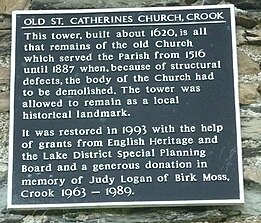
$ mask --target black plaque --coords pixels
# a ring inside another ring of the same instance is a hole
[[[13,13],[12,69],[11,87],[10,148],[8,209],[49,208],[112,207],[223,204],[243,203],[243,190],[241,149],[234,12],[232,5],[213,6],[127,9],[39,11],[17,11]]]

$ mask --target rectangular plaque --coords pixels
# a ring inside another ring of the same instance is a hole
[[[12,63],[11,88],[9,178],[8,209],[122,207],[187,205],[234,204],[243,202],[243,186],[236,50],[234,10],[232,5],[211,6],[122,9],[41,11],[17,11],[13,13]]]

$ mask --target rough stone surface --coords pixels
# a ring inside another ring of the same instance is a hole
[[[10,56],[11,42],[11,31],[9,30],[0,30],[0,56],[1,56],[5,55],[4,56],[9,54]]]
[[[242,75],[255,75],[259,73],[260,72],[259,65],[252,60],[248,55],[243,52],[239,50],[238,51],[238,56],[239,74]]]
[[[9,29],[10,31],[11,27],[11,15],[10,15],[5,12],[4,13],[0,13],[0,30],[5,30]]]
[[[261,84],[259,84],[256,90],[257,90],[258,93],[261,94]]]
[[[0,223],[20,223],[22,220],[24,216],[23,215],[11,214],[0,214]]]
[[[254,20],[250,17],[246,15],[242,14],[239,14],[239,12],[236,17],[236,24],[243,27],[247,29],[251,29],[258,25],[258,22]]]
[[[261,45],[261,31],[259,30],[255,30],[253,31],[246,31],[245,36],[245,38],[248,44],[257,45]]]
[[[239,87],[240,103],[242,105],[250,105],[248,104],[256,103],[260,100],[260,96],[256,89],[257,89],[257,85],[256,84],[252,84],[240,83]]]
[[[244,168],[244,175],[246,180],[250,180],[256,183],[261,184],[261,157],[258,156],[247,160],[249,165],[245,165]]]
[[[4,56],[8,54],[10,55],[11,43],[11,16],[7,14],[4,14],[0,13],[0,56]]]
[[[246,131],[242,131],[242,138],[245,139],[251,139],[257,141],[261,141],[261,136],[260,132],[261,126],[261,118],[253,118],[246,121],[243,121],[242,119],[242,130],[248,130]]]
[[[157,1],[153,0],[142,0],[144,1],[136,0],[130,0],[127,2],[123,0],[106,0],[108,1],[96,0],[48,0],[44,1],[40,0],[33,0],[31,5],[31,9],[72,9],[72,8],[76,9],[80,9],[84,8],[88,9],[99,8],[112,8],[119,7],[123,8],[128,7],[141,7],[162,6],[171,6],[186,5],[184,1],[180,0],[161,0]]]
[[[10,13],[14,10],[19,10],[28,9],[30,5],[31,1],[32,0],[1,0],[0,7],[0,12]]]
[[[117,212],[113,215],[110,213],[98,213],[94,214],[86,213],[82,212],[82,213],[67,214],[63,217],[68,221],[73,221],[75,218],[77,221],[89,223],[95,222],[96,219],[98,219],[102,222],[129,222],[127,223],[146,222],[157,223],[159,222],[164,223],[171,222],[175,223],[200,222],[209,222],[210,219],[212,223],[220,222],[227,218],[227,214],[223,213],[219,210],[197,211],[191,212],[193,211],[187,211],[180,209],[172,209],[156,208],[150,209],[152,208],[145,210],[141,210],[137,212],[129,213],[126,217],[126,213],[117,213]]]
[[[0,212],[1,214],[4,210],[5,211],[7,204],[7,188],[6,181],[0,188],[1,199],[0,206]],[[7,176],[3,177],[6,178],[6,177]],[[1,175],[0,178],[1,180]]]
[[[244,215],[247,216],[256,216],[259,221],[256,221],[260,223],[261,221],[261,214],[260,216],[261,211],[261,207],[260,203],[261,199],[261,188],[260,184],[258,184],[251,182],[246,182],[245,185],[245,204],[241,210],[243,215],[242,219],[240,220],[243,222],[245,222]]]
[[[117,222],[118,223],[139,223],[144,222],[159,223],[166,223],[175,222],[179,223],[200,222],[204,223],[208,222],[213,223],[217,222],[246,223],[261,223],[261,111],[260,94],[261,74],[259,65],[261,61],[261,54],[260,37],[261,23],[260,0],[231,0],[227,1],[236,5],[237,9],[237,39],[239,68],[241,125],[245,190],[245,205],[228,206],[218,207],[195,207],[173,208],[143,208],[129,209],[77,210],[44,211],[22,212],[10,212],[6,211],[7,183],[8,140],[9,122],[9,112],[8,114],[9,102],[8,97],[10,80],[9,76],[10,72],[10,52],[11,30],[11,19],[10,12],[15,9],[44,9],[97,8],[126,7],[143,7],[166,6],[188,5],[197,4],[213,4],[224,3],[224,1],[214,0],[133,0],[126,1],[118,0],[32,0],[0,0],[0,142],[0,223],[22,223],[45,223],[76,222],[99,223]]]
[[[246,40],[244,36],[245,34],[245,28],[244,28],[241,26],[237,26],[236,31],[237,46],[241,46],[245,44],[246,44]]]
[[[9,68],[1,67],[0,68],[0,84],[9,85],[10,81],[10,70]]]
[[[235,4],[236,7],[247,10],[248,9],[261,9],[261,4],[260,0],[229,0],[228,2]]]
[[[0,112],[4,112],[9,111],[10,103],[9,97],[10,99],[10,93],[8,92],[0,92]]]
[[[8,152],[8,142],[9,136],[8,138],[9,126],[9,113],[5,112],[0,112],[0,130],[1,128],[0,135],[0,141],[1,139],[0,148],[0,172],[4,172],[7,170]],[[1,182],[1,177],[0,180]]]

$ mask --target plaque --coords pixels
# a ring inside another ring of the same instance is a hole
[[[234,11],[233,5],[212,6],[83,10],[23,11],[13,11],[12,61],[11,88],[8,209],[88,208],[103,207],[123,207],[228,204],[236,204],[244,202],[243,188],[241,145]]]

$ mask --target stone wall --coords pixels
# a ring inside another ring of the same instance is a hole
[[[87,222],[91,223],[100,222],[124,222],[128,223],[141,222],[177,222],[181,223],[192,222],[261,222],[261,105],[260,101],[261,87],[261,74],[260,70],[261,64],[261,4],[260,0],[230,0],[229,2],[235,4],[236,8],[238,58],[239,64],[239,79],[241,120],[243,153],[245,192],[246,201],[245,205],[237,206],[165,208],[110,209],[96,210],[74,210],[46,211],[20,212],[9,212],[6,209],[7,185],[7,179],[9,113],[10,54],[11,42],[11,11],[18,9],[70,9],[93,8],[138,7],[173,6],[185,5],[216,4],[226,4],[226,2],[218,0],[132,0],[125,1],[121,0],[109,0],[105,1],[101,0],[1,0],[0,5],[0,128],[1,126],[0,136],[0,223],[7,222],[22,222],[26,223],[43,222]]]

